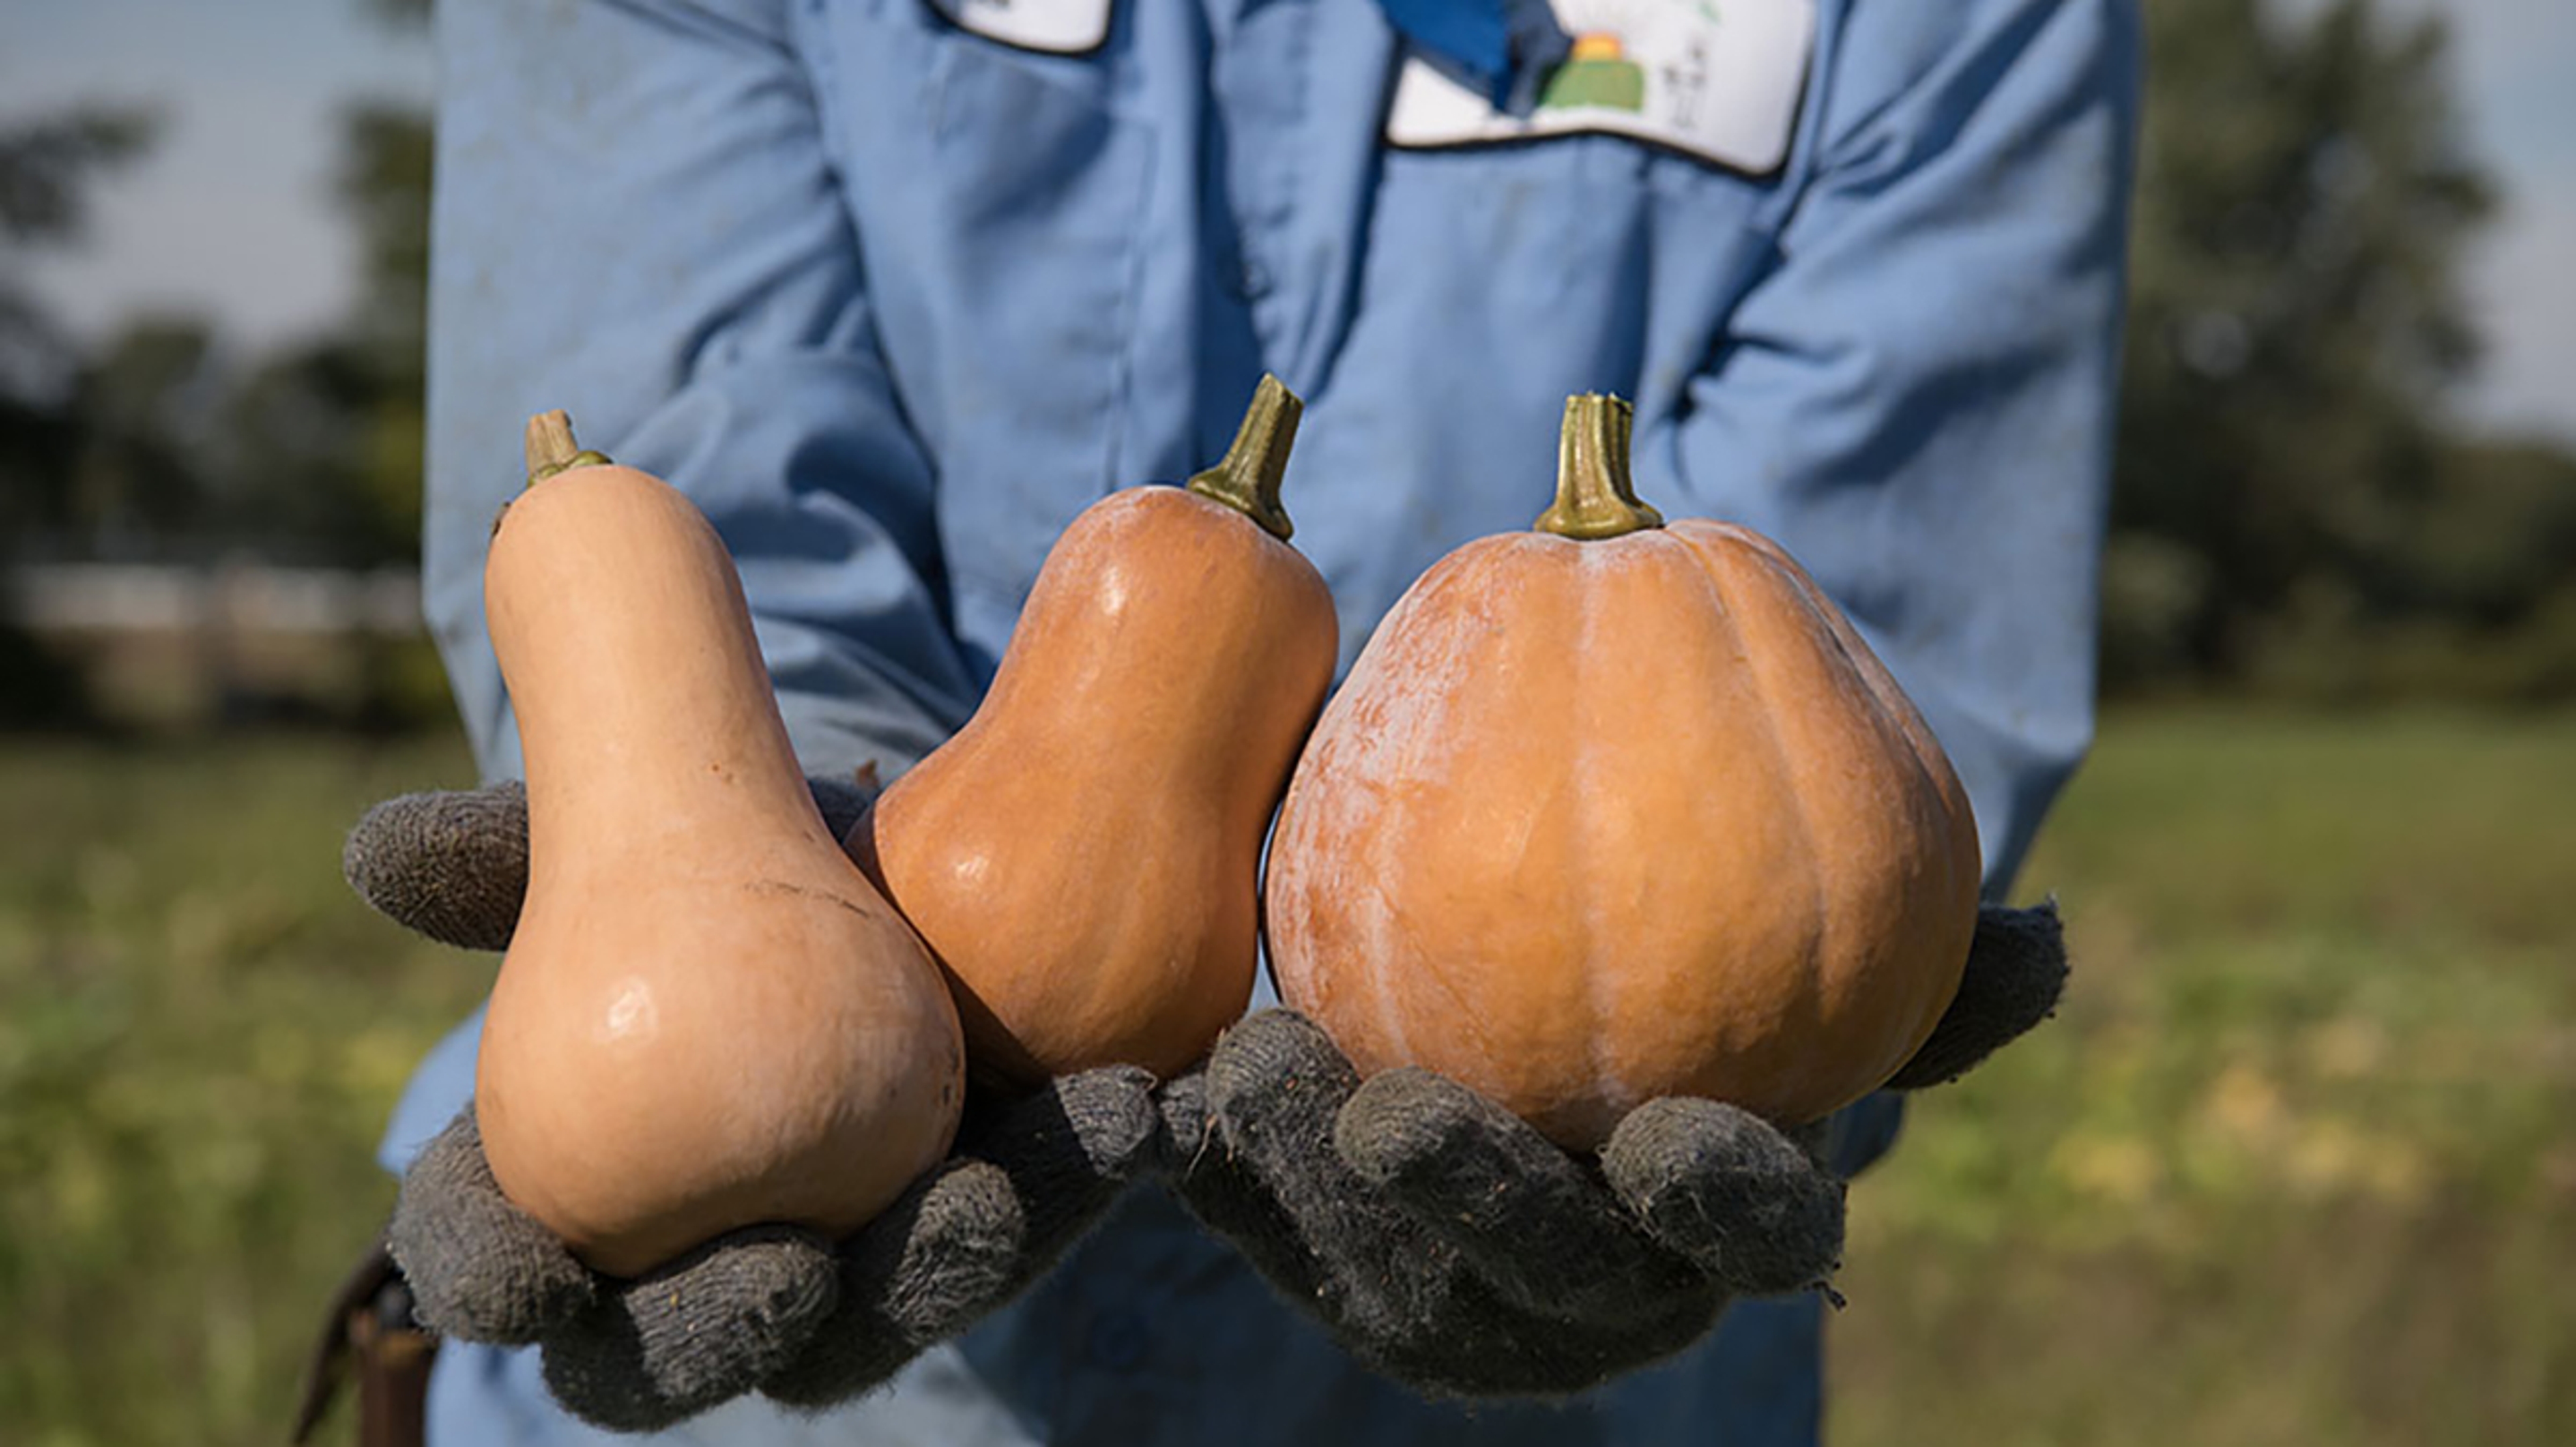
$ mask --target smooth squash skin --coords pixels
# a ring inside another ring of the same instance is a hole
[[[497,523],[484,581],[490,632],[518,719],[530,805],[530,887],[483,1025],[475,1097],[485,1150],[502,1191],[604,1273],[632,1276],[724,1231],[759,1222],[793,1222],[836,1236],[862,1225],[947,1152],[963,1102],[963,1039],[941,976],[912,930],[838,848],[814,805],[779,718],[734,567],[712,527],[684,496],[646,473],[611,465],[583,465],[537,481]]]
[[[1625,403],[1580,397],[1569,408],[1560,501],[1532,532],[1476,540],[1437,563],[1388,613],[1315,729],[1282,808],[1265,887],[1271,960],[1283,1001],[1316,1019],[1367,1074],[1411,1063],[1480,1089],[1568,1148],[1595,1148],[1634,1106],[1668,1093],[1727,1099],[1783,1124],[1814,1120],[1882,1084],[1922,1044],[1955,992],[1975,927],[1980,868],[1965,792],[1925,723],[1843,615],[1779,546],[1744,528],[1697,519],[1665,524],[1628,489]]]
[[[1183,487],[1141,486],[1114,493],[1077,516],[1048,554],[985,700],[967,725],[881,795],[847,841],[853,855],[912,922],[950,973],[977,1078],[1007,1091],[1088,1067],[1124,1062],[1169,1075],[1201,1056],[1247,1004],[1256,968],[1260,847],[1300,745],[1330,684],[1338,642],[1336,614],[1321,574],[1289,544],[1276,497],[1299,405],[1275,379],[1266,379],[1227,461]]]

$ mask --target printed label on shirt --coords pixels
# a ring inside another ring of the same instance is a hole
[[[1786,160],[1807,76],[1815,29],[1815,0],[1548,0],[1572,47],[1563,62],[1521,80],[1510,102],[1499,108],[1475,86],[1418,51],[1409,55],[1399,76],[1385,136],[1395,146],[1421,148],[1481,144],[1578,133],[1613,133],[1639,137],[1757,176],[1777,170]]]
[[[1057,54],[1081,54],[1098,48],[1107,38],[1114,0],[934,0],[935,7],[965,31],[1016,47]]]

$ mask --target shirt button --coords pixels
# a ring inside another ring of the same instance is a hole
[[[1143,1364],[1150,1346],[1150,1335],[1144,1320],[1134,1312],[1121,1310],[1106,1313],[1095,1320],[1088,1337],[1089,1354],[1097,1365],[1118,1372],[1131,1372]]]
[[[1238,267],[1235,278],[1235,292],[1239,299],[1247,301],[1256,300],[1268,294],[1272,287],[1272,279],[1267,270],[1258,261],[1246,260]]]

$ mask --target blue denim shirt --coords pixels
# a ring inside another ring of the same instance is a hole
[[[734,550],[790,731],[809,770],[908,765],[971,713],[1052,538],[1086,504],[1122,484],[1181,477],[1218,455],[1265,368],[1309,402],[1286,487],[1301,546],[1331,581],[1349,653],[1429,562],[1476,535],[1525,527],[1550,496],[1562,399],[1595,390],[1634,398],[1637,488],[1668,514],[1734,518],[1782,540],[1844,605],[1937,729],[1975,800],[1991,885],[2004,881],[2090,735],[2091,664],[2136,95],[2137,23],[2132,0],[1817,1],[1783,161],[1758,173],[1617,133],[1419,148],[1385,139],[1403,45],[1376,0],[1114,0],[1100,44],[1077,55],[1027,50],[966,29],[984,0],[442,0],[426,555],[428,608],[484,773],[518,772],[516,731],[483,627],[479,580],[490,518],[519,482],[518,426],[532,411],[568,407],[587,442],[687,489]],[[816,1419],[741,1401],[670,1435],[671,1442],[1807,1443],[1818,1430],[1816,1302],[1740,1305],[1704,1346],[1562,1407],[1433,1406],[1357,1369],[1159,1194],[1144,1191],[1026,1301],[920,1361],[887,1393]],[[548,1406],[528,1354],[455,1347],[442,1356],[432,1400],[439,1440],[499,1444],[592,1440]],[[470,1020],[423,1065],[387,1136],[394,1169],[466,1099],[476,1036]],[[1843,1132],[1855,1167],[1893,1132],[1892,1107],[1873,1106]],[[1580,23],[1686,0],[1564,1]]]

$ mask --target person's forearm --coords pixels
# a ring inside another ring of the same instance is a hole
[[[2090,741],[2099,560],[2107,502],[2136,95],[2136,14],[2127,0],[1991,0],[1939,21],[1860,16],[1851,25],[1943,26],[1937,41],[1845,34],[1842,50],[1880,58],[1902,81],[1880,92],[1867,76],[1841,76],[1823,129],[1819,175],[1783,233],[1779,266],[1746,298],[1679,420],[1637,437],[1634,464],[1642,494],[1688,500],[1681,510],[1741,520],[1781,540],[1844,607],[1928,717],[1976,803],[1990,892],[2008,884],[2048,804]]]
[[[949,636],[929,463],[904,422],[876,343],[860,257],[819,139],[820,114],[789,35],[763,32],[779,7],[716,3],[519,5],[508,0],[455,0],[438,11],[443,67],[433,244],[426,574],[429,611],[485,775],[517,773],[516,733],[484,633],[479,579],[492,515],[520,482],[514,454],[526,415],[568,408],[586,441],[680,486],[716,524],[738,564],[782,710],[808,769],[841,770],[875,757],[891,774],[936,744],[971,708],[974,685]]]

